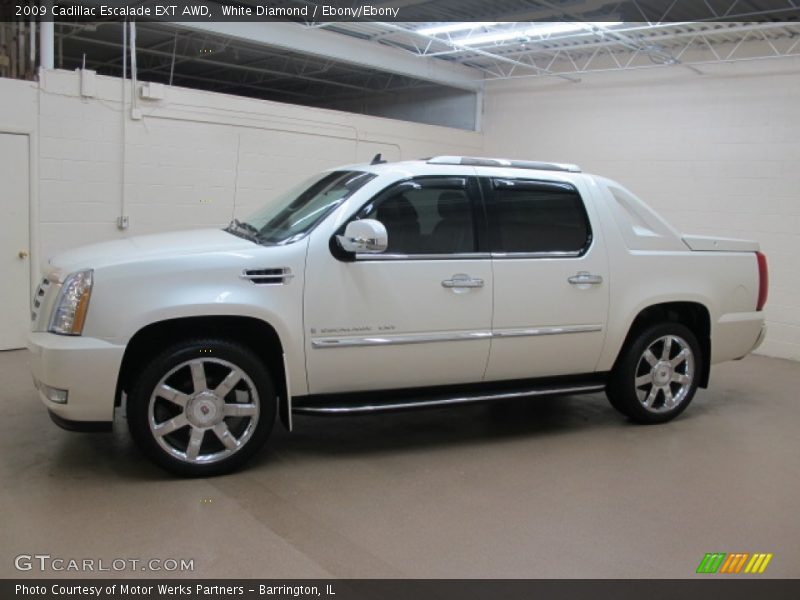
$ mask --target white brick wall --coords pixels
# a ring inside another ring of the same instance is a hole
[[[490,83],[486,94],[484,121],[486,154],[579,163],[585,170],[615,178],[636,192],[681,230],[694,233],[758,239],[769,259],[771,284],[766,312],[770,331],[760,353],[800,360],[800,284],[797,261],[800,244],[800,60],[787,59],[702,67],[706,74],[699,76],[680,68],[588,75],[578,85],[558,80],[532,79]]]
[[[122,201],[122,141],[121,84],[118,79],[98,77],[97,98],[80,99],[78,73],[50,70],[40,89],[35,83],[0,79],[0,131],[29,132],[37,160],[31,167],[38,184],[31,190],[33,258],[37,262],[60,250],[94,241],[183,227],[218,226],[257,207],[283,188],[324,167],[370,159],[377,151],[392,160],[448,153],[480,154],[575,162],[590,170],[621,180],[686,232],[758,238],[767,253],[771,270],[771,286],[767,314],[771,330],[761,352],[800,360],[800,289],[794,262],[800,238],[800,61],[790,59],[709,67],[701,77],[680,68],[587,76],[579,85],[556,80],[523,80],[488,84],[484,118],[484,134],[175,88],[159,103],[140,101],[145,119],[127,122],[125,139],[126,213],[131,219],[131,229],[120,233],[115,225]]]
[[[278,192],[327,167],[370,160],[377,151],[390,159],[412,158],[439,153],[476,153],[481,149],[482,135],[471,132],[176,88],[168,89],[166,101],[138,101],[145,118],[137,120],[126,119],[124,141],[121,80],[98,76],[96,98],[80,98],[79,72],[47,71],[40,87],[35,83],[0,79],[0,130],[28,131],[37,149],[38,160],[33,166],[39,183],[32,192],[33,259],[40,262],[59,251],[82,244],[119,237],[174,229],[224,225],[235,215],[242,216],[262,205]],[[123,144],[125,160],[125,213],[130,219],[130,228],[123,232],[115,227],[122,209]]]

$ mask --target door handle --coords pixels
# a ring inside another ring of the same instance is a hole
[[[594,275],[586,271],[581,271],[575,275],[568,277],[568,283],[575,285],[586,285],[584,284],[594,285],[601,284],[603,280],[602,276],[598,275]]]
[[[468,275],[464,274],[456,274],[450,279],[443,280],[441,283],[444,288],[480,288],[484,286],[484,280],[479,278],[472,278]]]
[[[23,260],[27,258],[29,255],[28,251],[24,250],[20,250],[18,253],[18,257]]]

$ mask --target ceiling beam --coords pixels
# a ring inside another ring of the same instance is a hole
[[[481,91],[483,84],[481,71],[460,65],[450,64],[440,59],[421,57],[385,45],[353,38],[344,35],[292,23],[260,22],[187,22],[173,24],[174,26],[245,41],[251,43],[280,48],[294,52],[324,57],[329,60],[358,65],[362,67],[383,71],[470,91]]]
[[[337,81],[298,74],[290,74],[285,71],[273,69],[261,66],[257,67],[252,67],[235,63],[230,63],[211,59],[192,57],[192,62],[216,67],[220,67],[230,70],[244,71],[261,74],[268,74],[283,77],[291,75],[292,78],[310,81],[316,83],[320,83],[354,90],[365,91],[363,86]],[[74,36],[71,39],[91,44],[108,47],[119,48],[118,43],[97,39]],[[146,54],[168,58],[172,58],[172,53],[153,49],[137,47],[137,53]],[[142,68],[138,71],[142,72]],[[224,78],[221,82],[225,82]]]

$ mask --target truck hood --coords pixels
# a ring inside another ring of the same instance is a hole
[[[69,273],[84,269],[96,269],[120,264],[189,255],[216,253],[251,252],[260,246],[254,243],[219,229],[199,229],[133,237],[83,246],[61,253],[51,259],[44,271],[60,280]]]

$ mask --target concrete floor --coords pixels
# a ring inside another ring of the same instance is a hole
[[[78,434],[62,431],[51,423],[32,388],[25,351],[0,353],[0,410],[6,421],[0,439],[0,577],[24,576],[13,568],[14,555],[41,553],[67,558],[194,558],[194,577],[513,577],[564,577],[679,578],[691,576],[706,552],[774,552],[765,577],[800,577],[800,363],[758,357],[714,367],[711,391],[701,391],[685,414],[668,426],[631,426],[612,410],[602,395],[532,401],[375,417],[323,419],[298,418],[294,435],[277,428],[266,448],[243,472],[209,480],[175,480],[146,462],[133,446],[123,425],[112,434]]]

